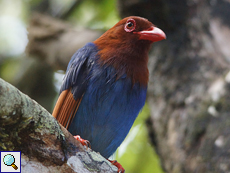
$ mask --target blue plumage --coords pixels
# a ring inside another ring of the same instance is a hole
[[[75,100],[76,100],[80,97],[81,97],[85,90],[87,86],[87,84],[89,77],[89,73],[93,64],[95,60],[96,54],[99,52],[93,43],[88,43],[82,48],[77,51],[72,57],[68,65],[65,77],[62,85],[60,91],[60,93],[65,90],[71,88]]]
[[[103,66],[98,62],[97,47],[93,43],[89,43],[77,52],[72,58],[68,66],[67,74],[64,80],[61,91],[65,90],[71,87],[73,96],[77,99],[80,95],[84,94],[83,98],[76,114],[68,130],[74,135],[80,135],[82,138],[90,141],[93,150],[100,152],[103,156],[107,158],[112,155],[124,139],[129,131],[134,121],[144,104],[146,97],[146,90],[147,88],[137,83],[133,85],[131,79],[124,74],[119,78],[117,80],[117,71],[111,66]]]

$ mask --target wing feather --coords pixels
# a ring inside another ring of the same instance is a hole
[[[77,51],[70,60],[64,80],[60,90],[60,95],[54,109],[52,114],[59,122],[61,124],[65,127],[68,128],[72,121],[77,111],[82,99],[88,84],[89,74],[93,63],[94,63],[97,52],[97,50],[96,46],[92,43],[88,43],[82,48]]]
[[[73,119],[80,104],[82,97],[79,99],[75,100],[72,93],[70,89],[63,91],[59,97],[55,107],[52,114],[59,122],[62,125],[66,128],[68,128]]]

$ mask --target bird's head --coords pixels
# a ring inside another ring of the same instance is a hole
[[[113,28],[115,31],[116,29],[114,28],[117,28],[121,35],[122,32],[124,33],[122,35],[126,35],[133,38],[133,39],[142,40],[146,40],[152,42],[156,42],[167,38],[164,32],[160,29],[155,26],[149,21],[147,19],[135,16],[133,16],[125,18],[116,24]]]
[[[131,16],[123,19],[106,32],[97,40],[94,42],[99,43],[106,42],[107,45],[111,43],[118,43],[121,45],[122,43],[126,43],[130,44],[134,43],[134,44],[138,41],[146,41],[150,43],[156,42],[167,38],[165,34],[162,30],[158,28],[149,21],[147,19],[135,16]]]

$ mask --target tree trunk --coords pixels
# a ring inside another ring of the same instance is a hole
[[[230,37],[230,24],[229,20],[230,12],[230,2],[221,0],[217,1],[190,1],[192,0],[174,1],[167,0],[161,1],[150,1],[140,0],[136,1],[120,0],[119,5],[122,16],[137,15],[148,18],[152,22],[165,31],[167,36],[167,40],[154,44],[149,63],[150,77],[148,95],[148,101],[151,111],[151,116],[147,122],[149,129],[150,138],[160,156],[162,165],[166,172],[174,173],[185,172],[202,172],[217,173],[230,171],[230,155],[229,151],[230,145],[230,118],[229,114],[230,108],[230,75],[229,71],[230,53],[229,43]]]

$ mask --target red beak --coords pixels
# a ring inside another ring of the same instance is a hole
[[[153,26],[147,30],[142,31],[138,32],[134,32],[132,33],[138,34],[140,35],[139,39],[142,40],[148,40],[154,42],[160,41],[167,38],[166,37],[166,36],[164,32],[160,29],[156,27],[153,27]]]

